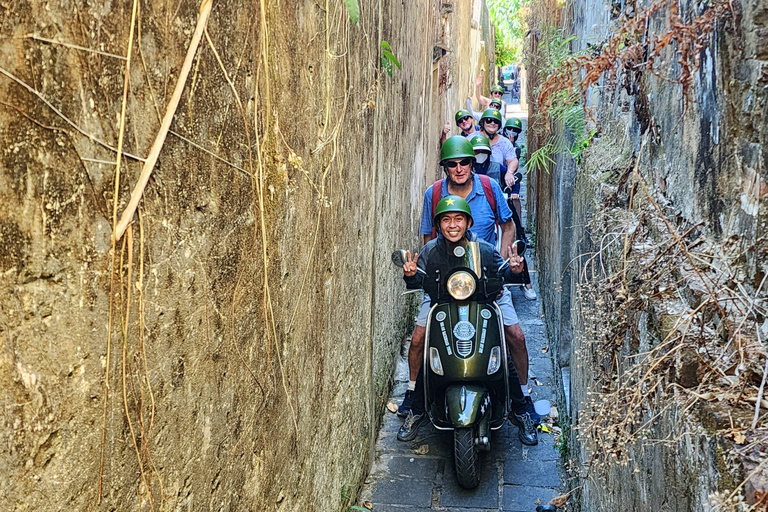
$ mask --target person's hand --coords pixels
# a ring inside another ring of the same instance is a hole
[[[483,80],[483,76],[481,72],[476,78],[475,82],[476,86],[482,86]]]
[[[444,126],[442,131],[444,135],[448,135],[449,134],[451,129],[451,125],[450,122],[446,122]]]
[[[509,195],[509,197],[514,200],[520,199],[519,198],[519,194],[513,193]]]
[[[504,180],[506,184],[509,188],[512,188],[515,184],[516,183],[513,172],[507,172],[505,176]]]
[[[510,270],[515,274],[520,274],[523,270],[523,258],[517,254],[517,244],[513,243],[508,249]]]
[[[405,276],[410,277],[414,276],[417,272],[418,252],[415,253],[411,259],[411,252],[408,250],[406,253],[406,260],[403,265],[403,269]]]

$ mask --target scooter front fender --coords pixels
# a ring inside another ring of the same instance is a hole
[[[451,423],[454,428],[468,427],[476,423],[488,404],[488,391],[484,386],[473,384],[457,384],[447,387],[445,393],[445,398],[447,414],[447,420]]]

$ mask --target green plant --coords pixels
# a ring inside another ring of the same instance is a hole
[[[348,503],[351,497],[351,493],[350,490],[351,486],[350,484],[343,484],[340,490],[340,496],[342,503]]]
[[[358,0],[343,0],[346,7],[348,15],[350,19],[353,23],[358,24],[359,20],[360,11],[359,10],[359,5]]]
[[[559,436],[554,445],[554,448],[557,449],[562,459],[563,458],[567,458],[569,454],[569,445],[568,440],[570,432],[570,428],[569,424],[561,423],[558,420],[557,425],[561,428],[561,432]]]
[[[401,69],[401,65],[398,60],[394,54],[390,45],[387,41],[382,41],[381,44],[382,50],[382,54],[381,63],[384,68],[387,72],[390,77],[393,73],[393,66],[395,66],[399,69]]]
[[[519,61],[524,43],[524,36],[527,30],[525,19],[528,8],[526,0],[488,0],[487,4],[489,9],[490,16],[495,28],[495,57],[497,65],[503,66]]]

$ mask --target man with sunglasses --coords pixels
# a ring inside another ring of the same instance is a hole
[[[474,119],[472,114],[469,110],[461,109],[455,113],[455,120],[456,124],[461,131],[461,136],[468,138],[470,138],[476,134],[479,129],[479,127],[474,124]],[[440,144],[444,144],[447,138],[447,135],[450,131],[450,127],[447,122],[441,134]]]
[[[497,240],[496,225],[501,226],[501,253],[503,258],[507,257],[508,248],[515,239],[515,226],[512,220],[512,213],[507,204],[500,187],[495,181],[473,172],[475,157],[473,146],[466,137],[452,136],[441,147],[441,164],[447,177],[436,182],[425,192],[420,230],[425,244],[437,236],[436,230],[433,224],[434,210],[439,200],[449,195],[454,195],[464,198],[470,206],[473,221],[472,232],[480,239],[495,246]],[[413,439],[423,417],[419,418],[410,410],[414,400],[423,401],[423,391],[416,393],[416,381],[422,365],[427,318],[429,310],[430,298],[425,294],[414,329],[408,356],[409,366],[409,385],[402,404],[398,410],[398,415],[407,417],[397,436],[398,440],[408,441]],[[519,374],[522,389],[527,391],[528,369],[528,356],[524,334],[518,322],[505,327],[505,334],[513,362]],[[538,419],[529,396],[526,404],[535,423]],[[418,401],[417,412],[424,409]]]

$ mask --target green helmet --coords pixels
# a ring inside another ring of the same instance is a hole
[[[511,118],[506,121],[506,122],[504,127],[512,129],[514,131],[518,132],[518,133],[522,131],[522,121],[518,118]]]
[[[504,90],[502,86],[499,85],[495,85],[491,87],[491,92],[499,92],[503,94]]]
[[[459,212],[464,213],[467,217],[468,228],[472,226],[473,220],[470,207],[467,201],[459,196],[453,195],[449,195],[442,198],[438,203],[435,209],[435,213],[433,219],[433,224],[439,231],[439,219],[444,213]]]
[[[470,139],[474,151],[483,150],[487,150],[485,151],[491,152],[490,143],[489,138],[483,135],[479,134],[474,136]]]
[[[499,111],[501,108],[502,104],[502,100],[498,98],[492,98],[489,103],[489,107],[498,109]],[[498,107],[493,107],[493,105],[498,105]]]
[[[480,120],[481,124],[485,119],[493,119],[497,120],[500,125],[503,123],[501,114],[499,110],[490,108],[484,111]]]
[[[472,115],[469,111],[464,109],[461,109],[456,112],[455,117],[455,121],[457,126],[461,119],[462,119],[466,117],[472,117]]]
[[[470,157],[474,159],[474,151],[472,145],[464,136],[457,135],[449,138],[444,142],[441,148],[440,163],[444,162],[446,160],[454,158],[461,158]]]

